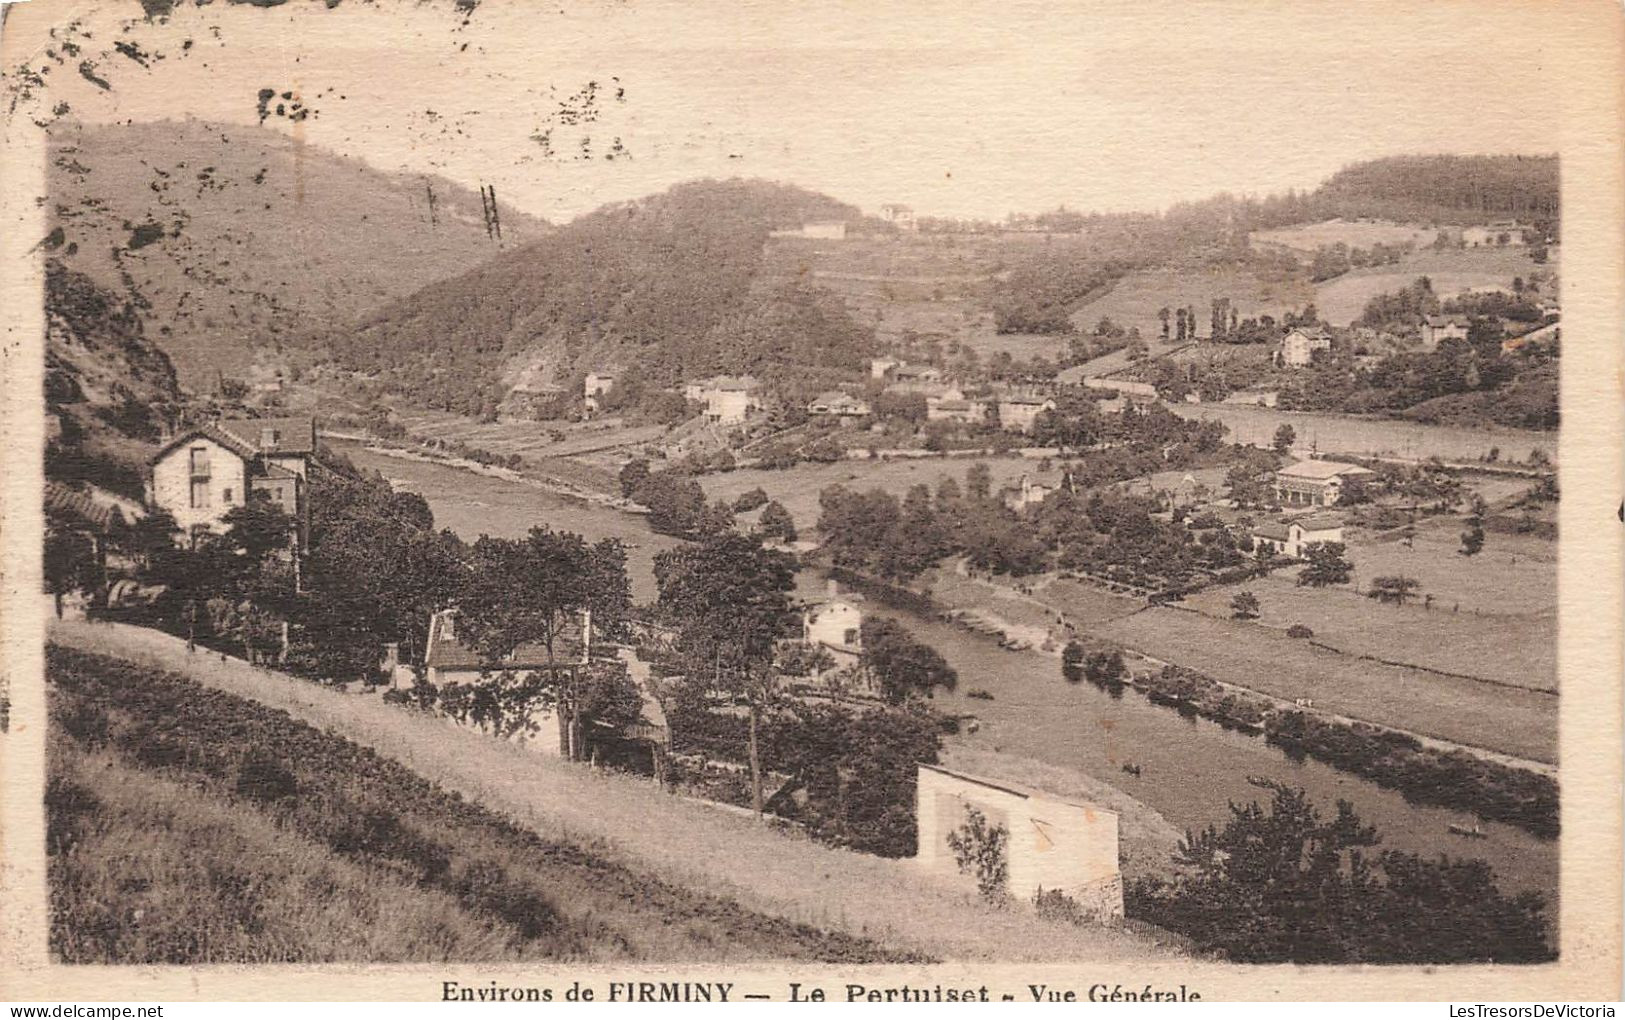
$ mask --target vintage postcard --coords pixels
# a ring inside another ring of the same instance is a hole
[[[23,1000],[809,1001],[1616,1000],[1621,994],[1622,9],[1613,2],[1264,3],[739,3],[638,0],[33,0],[2,7],[4,383],[0,998]]]

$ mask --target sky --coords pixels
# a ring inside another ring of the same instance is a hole
[[[260,88],[290,92],[315,114],[298,123],[270,112],[264,126],[387,169],[437,173],[470,187],[492,184],[505,201],[555,222],[694,178],[744,176],[790,181],[876,212],[883,203],[904,202],[923,215],[995,218],[1053,208],[1150,211],[1224,191],[1255,194],[1311,188],[1349,162],[1404,152],[1558,152],[1562,5],[1484,0],[1349,4],[1310,0],[1209,3],[850,2],[756,3],[484,0],[466,17],[451,0],[376,3],[297,0],[270,9],[242,4],[179,7],[163,24],[146,23],[135,1],[34,0],[13,10],[4,31],[5,67],[37,57],[48,25],[92,55],[106,91],[59,66],[35,103],[68,102],[72,117],[92,122],[188,117],[257,124]],[[109,49],[114,40],[132,43],[149,58],[144,65]]]

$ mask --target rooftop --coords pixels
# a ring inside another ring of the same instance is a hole
[[[308,417],[282,417],[284,418],[224,419],[219,422],[219,428],[261,453],[273,454],[307,455],[316,452],[315,419]],[[269,442],[264,441],[268,432],[273,434]]]
[[[1371,470],[1357,465],[1327,460],[1307,460],[1283,467],[1277,473],[1278,477],[1322,480],[1326,480],[1341,476],[1374,474]]]

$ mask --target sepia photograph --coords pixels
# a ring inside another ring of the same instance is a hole
[[[833,997],[935,1002],[919,974],[959,974],[1067,974],[1079,999],[1407,997],[1329,982],[1348,964],[1426,975],[1415,996],[1447,997],[1453,968],[1570,997],[1619,999],[1619,701],[1620,9],[1607,3],[779,4],[483,0],[34,0],[0,6],[5,118],[5,647],[0,717],[7,901],[2,957],[64,997],[145,973],[167,999],[200,995],[183,968],[348,965],[388,998],[480,1001],[496,970],[521,998],[596,974],[612,998],[729,1001],[729,973],[821,974]],[[311,998],[290,975],[261,998]],[[1247,988],[1259,964],[1281,984]]]

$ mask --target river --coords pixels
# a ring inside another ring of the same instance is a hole
[[[1060,676],[1058,660],[1041,652],[1007,652],[991,640],[930,617],[869,603],[864,611],[896,616],[947,659],[961,677],[956,692],[937,696],[944,710],[977,715],[982,724],[973,742],[1089,774],[1142,801],[1182,829],[1197,829],[1225,820],[1229,803],[1261,799],[1268,794],[1247,781],[1253,775],[1305,789],[1328,814],[1339,798],[1351,801],[1364,821],[1379,828],[1385,847],[1424,854],[1481,857],[1492,865],[1504,890],[1540,890],[1556,908],[1559,847],[1504,824],[1480,822],[1486,838],[1471,840],[1448,833],[1449,823],[1473,824],[1471,814],[1408,804],[1400,794],[1313,761],[1296,762],[1262,740],[1152,704],[1132,689],[1117,697],[1086,684],[1069,685]],[[427,500],[438,523],[470,541],[482,534],[516,538],[538,524],[580,533],[590,541],[613,536],[629,544],[629,569],[636,599],[653,598],[653,556],[680,543],[651,532],[641,517],[587,504],[526,483],[476,474],[443,465],[402,460],[347,442],[332,442],[359,466],[377,471]],[[809,595],[822,589],[823,579],[808,570],[798,582]],[[1121,771],[1124,763],[1138,764],[1142,774],[1136,778]],[[980,689],[994,695],[992,700],[968,698],[967,692]]]

